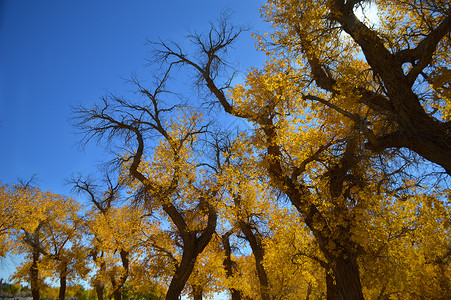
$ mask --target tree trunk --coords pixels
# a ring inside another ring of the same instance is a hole
[[[113,292],[113,296],[114,300],[121,300],[122,298],[122,289],[115,289]]]
[[[59,298],[58,296],[59,300],[65,300],[65,296],[67,279],[67,263],[65,262],[61,262],[62,266],[61,265],[60,278],[60,279]]]
[[[208,207],[208,219],[206,227],[202,231],[202,232],[198,237],[198,232],[192,231],[187,227],[182,215],[178,212],[176,207],[170,203],[163,204],[163,208],[168,215],[170,216],[177,228],[183,240],[183,250],[181,262],[173,276],[166,295],[166,300],[177,300],[179,297],[182,291],[194,268],[195,263],[198,256],[205,248],[211,240],[216,228],[217,220],[217,215],[215,209],[207,202],[202,203]]]
[[[339,289],[343,300],[364,300],[360,278],[359,269],[357,261],[355,258],[350,258],[346,260],[339,258],[335,262],[331,264],[333,269],[337,286]]]
[[[262,245],[261,238],[254,233],[250,225],[241,219],[238,223],[240,228],[245,236],[251,247],[253,254],[254,254],[256,270],[260,285],[260,291],[262,300],[271,300],[269,292],[269,284],[267,275],[263,265],[264,254],[264,250]]]
[[[229,238],[231,233],[229,232],[221,236],[222,238],[223,247],[225,252],[225,258],[223,262],[224,267],[226,272],[226,277],[229,278],[233,276],[233,262],[231,258],[231,254],[232,252]],[[229,291],[231,295],[231,300],[241,300],[241,293],[237,290],[233,288],[229,288]]]
[[[185,241],[183,249],[182,258],[180,264],[176,270],[175,274],[173,276],[166,295],[166,300],[177,300],[181,293],[194,268],[195,262],[198,255],[195,250],[195,236],[193,235],[191,241]]]
[[[331,273],[332,270],[325,269],[326,283],[326,299],[329,300],[342,300],[339,289],[334,281],[333,275]]]
[[[203,287],[199,285],[194,285],[193,287],[192,285],[193,293],[193,300],[202,300],[203,298]]]
[[[103,300],[104,298],[104,291],[105,287],[103,282],[100,278],[99,280],[99,275],[96,275],[96,277],[94,280],[94,285],[97,297],[97,300]],[[104,274],[106,270],[106,265],[102,258],[103,256],[103,252],[101,255],[100,268],[100,272]],[[96,261],[97,261],[97,256],[98,252],[93,255],[93,259]]]
[[[38,264],[40,253],[37,249],[33,249],[32,258],[32,265],[30,269],[30,279],[31,291],[33,299],[34,300],[39,300],[40,298],[39,277],[39,273]]]
[[[120,254],[122,265],[122,270],[119,268],[110,274],[110,280],[112,285],[113,291],[113,296],[115,300],[121,300],[123,287],[128,277],[129,273],[129,252],[122,249],[120,250]],[[119,272],[119,277],[118,275]]]
[[[103,300],[104,289],[104,285],[100,282],[96,282],[95,285],[95,289],[97,297],[97,300]]]

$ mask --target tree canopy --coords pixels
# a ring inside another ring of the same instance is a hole
[[[102,185],[90,178],[77,177],[70,180],[79,196],[85,195],[90,203],[83,211],[74,200],[26,186],[0,186],[0,253],[3,257],[12,249],[30,254],[30,259],[17,271],[16,278],[30,281],[32,292],[48,277],[87,276],[89,269],[98,299],[103,299],[106,290],[116,300],[131,294],[176,299],[183,294],[198,300],[218,292],[228,292],[232,299],[444,299],[451,297],[450,175],[451,171],[450,75],[451,9],[449,1],[346,1],[334,0],[312,1],[270,0],[262,8],[263,17],[274,26],[274,32],[255,34],[257,46],[267,55],[261,68],[251,68],[242,82],[235,83],[233,66],[228,62],[227,51],[247,29],[231,25],[225,16],[210,24],[209,31],[188,35],[189,47],[173,41],[151,42],[155,81],[149,86],[133,76],[131,83],[136,92],[130,98],[108,95],[92,107],[79,107],[74,110],[77,127],[85,136],[85,143],[95,139],[115,154]],[[175,93],[176,75],[185,72],[199,93],[197,102]],[[225,118],[242,119],[247,126],[224,127]],[[377,11],[377,18],[369,16],[369,11]]]

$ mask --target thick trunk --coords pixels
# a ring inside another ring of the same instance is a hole
[[[183,217],[172,203],[167,203],[163,205],[163,209],[171,218],[175,225],[176,225],[183,240],[183,250],[181,262],[173,276],[166,295],[166,300],[176,300],[179,298],[182,291],[194,268],[195,263],[198,256],[203,251],[210,241],[216,228],[217,220],[217,214],[213,207],[207,202],[200,200],[208,209],[208,218],[207,225],[198,237],[198,233],[191,231],[187,226]]]
[[[256,270],[260,285],[260,292],[262,300],[270,300],[271,298],[269,292],[269,284],[266,272],[263,266],[264,253],[264,249],[262,243],[261,237],[258,233],[254,233],[252,226],[246,221],[244,217],[238,216],[238,225],[240,229],[249,243],[253,252],[255,261]],[[234,199],[235,206],[241,211],[242,210],[241,197],[235,194]]]
[[[195,236],[193,235],[191,241],[185,241],[182,257],[180,264],[176,270],[175,274],[173,276],[166,295],[166,300],[177,300],[179,297],[186,283],[194,268],[195,262],[198,254],[195,250]]]
[[[429,116],[424,116],[423,120],[417,120],[415,128],[410,130],[408,133],[410,133],[407,148],[408,148],[430,161],[442,166],[449,175],[451,175],[451,124],[441,124],[432,120]]]
[[[63,262],[62,263],[62,267],[60,275],[60,281],[59,296],[59,300],[64,300],[65,298],[66,287],[67,279],[67,264]]]
[[[332,12],[331,16],[342,25],[343,29],[359,44],[366,58],[374,73],[379,75],[384,85],[393,108],[390,112],[394,122],[399,124],[400,138],[404,140],[403,146],[415,152],[428,160],[441,166],[451,175],[451,145],[450,123],[442,123],[427,114],[422,106],[419,98],[412,89],[414,81],[424,68],[432,61],[432,57],[438,43],[449,31],[451,20],[449,16],[443,20],[441,24],[413,50],[404,50],[393,55],[385,46],[382,39],[372,30],[359,21],[357,17],[348,11],[343,1],[330,1],[329,4]],[[407,74],[402,65],[410,60],[419,60]],[[387,144],[386,148],[398,146]]]
[[[338,258],[335,262],[331,264],[333,269],[337,286],[340,291],[343,300],[364,300],[360,278],[359,269],[358,264],[356,259],[351,258],[347,260],[341,259],[343,258]]]
[[[30,269],[30,279],[31,291],[33,300],[38,300],[40,299],[39,278],[39,274],[38,263],[40,254],[38,250],[33,250],[32,257],[32,265]]]
[[[118,279],[116,274],[118,273],[114,272],[110,275],[111,277],[111,281],[113,289],[113,296],[115,300],[121,300],[123,287],[128,277],[129,273],[129,252],[122,249],[120,250],[120,254],[122,265],[122,270],[119,270],[119,277]]]
[[[241,292],[235,289],[231,288],[232,289],[229,289],[230,294],[231,292],[231,300],[241,300],[242,298],[241,296]]]
[[[95,288],[98,300],[103,300],[104,298],[104,294],[105,286],[102,280],[98,277],[101,277],[97,275],[97,277],[95,280]],[[105,262],[102,261],[100,265],[100,269],[102,273],[105,273],[106,267]],[[103,257],[103,254],[102,255]]]
[[[122,249],[120,250],[120,254],[122,265],[123,271],[122,271],[118,281],[113,284],[113,296],[115,300],[121,300],[123,287],[128,277],[129,273],[129,252]]]
[[[118,285],[114,278],[112,276],[111,280],[112,286],[112,292],[114,300],[121,300],[122,296],[122,287]]]
[[[335,282],[330,270],[325,269],[326,283],[326,299],[329,300],[342,300],[342,296],[341,298],[340,292]]]

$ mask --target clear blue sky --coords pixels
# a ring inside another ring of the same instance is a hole
[[[81,0],[0,0],[0,182],[14,184],[17,178],[29,178],[34,174],[39,175],[37,185],[45,190],[68,195],[70,188],[64,185],[64,181],[72,174],[80,173],[87,174],[95,172],[97,164],[105,157],[104,151],[93,143],[82,151],[77,144],[81,137],[75,133],[70,121],[71,107],[81,104],[89,106],[108,91],[117,94],[125,94],[132,88],[123,81],[134,71],[144,78],[147,74],[144,65],[150,48],[145,41],[160,38],[181,41],[189,29],[202,31],[208,27],[208,21],[216,18],[222,10],[229,9],[233,12],[232,23],[239,25],[250,25],[254,31],[263,31],[269,27],[261,21],[259,9],[264,2],[256,0],[236,0],[214,1],[201,0],[181,1],[132,0],[128,1],[98,0],[94,1]],[[242,70],[246,71],[248,67],[261,65],[263,55],[255,53],[254,40],[246,32],[235,47]]]

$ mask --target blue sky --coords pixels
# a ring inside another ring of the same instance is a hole
[[[70,187],[64,185],[64,180],[76,173],[88,174],[95,172],[97,166],[105,157],[104,150],[93,143],[83,150],[77,144],[81,137],[71,124],[71,106],[93,104],[108,91],[117,94],[125,94],[132,88],[123,81],[133,72],[144,78],[152,73],[144,65],[150,49],[145,41],[158,39],[182,41],[189,29],[201,31],[208,28],[208,21],[213,20],[225,9],[231,9],[233,23],[239,25],[250,25],[253,31],[264,31],[269,27],[261,20],[259,9],[264,1],[248,0],[208,1],[204,0],[174,1],[132,0],[128,1],[22,0],[0,0],[0,182],[12,184],[19,178],[29,178],[36,173],[38,177],[37,185],[43,189],[69,196]],[[245,72],[249,67],[261,65],[264,55],[256,52],[253,38],[245,32],[235,47],[241,70]]]

